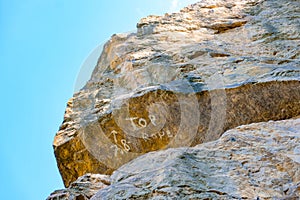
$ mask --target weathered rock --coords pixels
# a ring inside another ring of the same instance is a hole
[[[110,185],[110,179],[108,175],[90,174],[86,174],[83,176],[78,178],[77,180],[70,184],[70,185],[67,189],[57,190],[52,193],[47,199],[48,200],[88,200],[100,190]]]
[[[300,1],[262,0],[218,0],[212,1],[204,0],[183,9],[178,13],[161,16],[151,16],[142,20],[137,26],[137,33],[114,35],[106,44],[90,79],[83,89],[76,93],[68,103],[63,123],[55,137],[54,148],[59,169],[66,186],[84,174],[89,173],[109,174],[127,162],[147,152],[173,147],[192,146],[217,139],[224,131],[243,124],[272,120],[288,119],[300,114],[300,16]]]
[[[223,134],[217,141],[201,144],[195,147],[171,149],[146,154],[126,164],[116,171],[111,176],[112,184],[98,192],[91,200],[108,199],[217,199],[300,199],[300,118],[294,119],[274,122],[272,121],[240,126]]]

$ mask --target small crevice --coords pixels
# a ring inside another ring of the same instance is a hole
[[[245,20],[239,20],[235,21],[230,21],[218,23],[216,23],[206,26],[203,27],[206,28],[212,29],[216,31],[215,34],[218,34],[223,33],[231,29],[237,28],[242,26],[246,24],[248,22]]]

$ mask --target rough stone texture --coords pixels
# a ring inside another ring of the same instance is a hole
[[[114,35],[105,45],[91,78],[83,89],[74,95],[68,103],[63,122],[56,136],[53,144],[59,169],[66,187],[79,177],[87,173],[111,174],[115,169],[146,152],[173,147],[192,146],[217,139],[224,131],[243,124],[272,120],[288,119],[300,114],[300,5],[298,0],[283,1],[279,0],[204,0],[185,8],[178,13],[161,16],[150,16],[141,20],[137,25],[137,33]]]
[[[195,147],[171,149],[146,154],[126,164],[113,173],[111,177],[112,183],[111,185],[99,191],[91,200],[108,199],[217,199],[300,199],[300,117],[296,119],[256,123],[237,127],[224,133],[221,138],[215,141],[198,145]]]
[[[110,185],[110,179],[108,175],[90,174],[85,174],[84,176],[80,177],[75,181],[71,183],[69,187],[65,189],[59,190],[54,191],[47,199],[48,200],[88,200],[100,190]]]

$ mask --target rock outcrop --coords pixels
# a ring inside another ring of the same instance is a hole
[[[137,25],[137,33],[114,35],[106,44],[90,79],[83,89],[73,96],[68,103],[63,123],[55,137],[54,148],[59,169],[66,188],[79,177],[87,173],[109,174],[131,160],[148,152],[162,149],[192,146],[217,139],[227,130],[241,125],[250,123],[291,118],[300,114],[300,26],[300,2],[293,0],[286,1],[276,0],[205,0],[182,9],[179,13],[169,14],[162,16],[150,16],[141,20]]]
[[[152,152],[142,156],[126,164],[113,173],[111,177],[112,184],[98,192],[91,200],[108,199],[226,199],[300,199],[300,118],[290,120],[265,122],[248,125],[244,125],[226,132],[217,140],[212,142],[201,144],[191,148],[183,148],[169,149],[164,151]]]
[[[137,23],[137,33],[115,34],[105,45],[88,83],[68,101],[62,125],[55,137],[53,144],[59,170],[67,189],[54,192],[48,199],[89,199],[99,190],[93,199],[162,198],[244,199],[298,198],[300,189],[300,173],[299,118],[283,121],[276,121],[300,116],[300,0],[203,0],[198,3],[188,6],[177,13],[146,17]],[[113,173],[111,186],[109,175]]]

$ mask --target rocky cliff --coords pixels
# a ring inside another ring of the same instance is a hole
[[[270,120],[283,120],[300,115],[300,2],[295,0],[213,0],[203,0],[183,9],[179,12],[162,16],[150,16],[141,20],[137,25],[137,33],[113,35],[105,45],[90,79],[84,87],[71,98],[67,105],[63,123],[55,137],[53,146],[59,169],[66,187],[80,177],[88,173],[97,174],[110,174],[117,170],[112,177],[113,184],[99,192],[93,199],[134,198],[157,198],[164,197],[229,199],[236,198],[252,198],[293,197],[299,195],[299,155],[297,143],[299,138],[299,120],[278,122],[268,122]],[[238,126],[257,122],[267,122],[260,124],[247,126],[223,133]],[[192,148],[179,148],[198,145],[203,144]],[[81,198],[90,198],[90,194]],[[157,167],[162,170],[153,171]],[[281,130],[278,126],[286,127]]]

